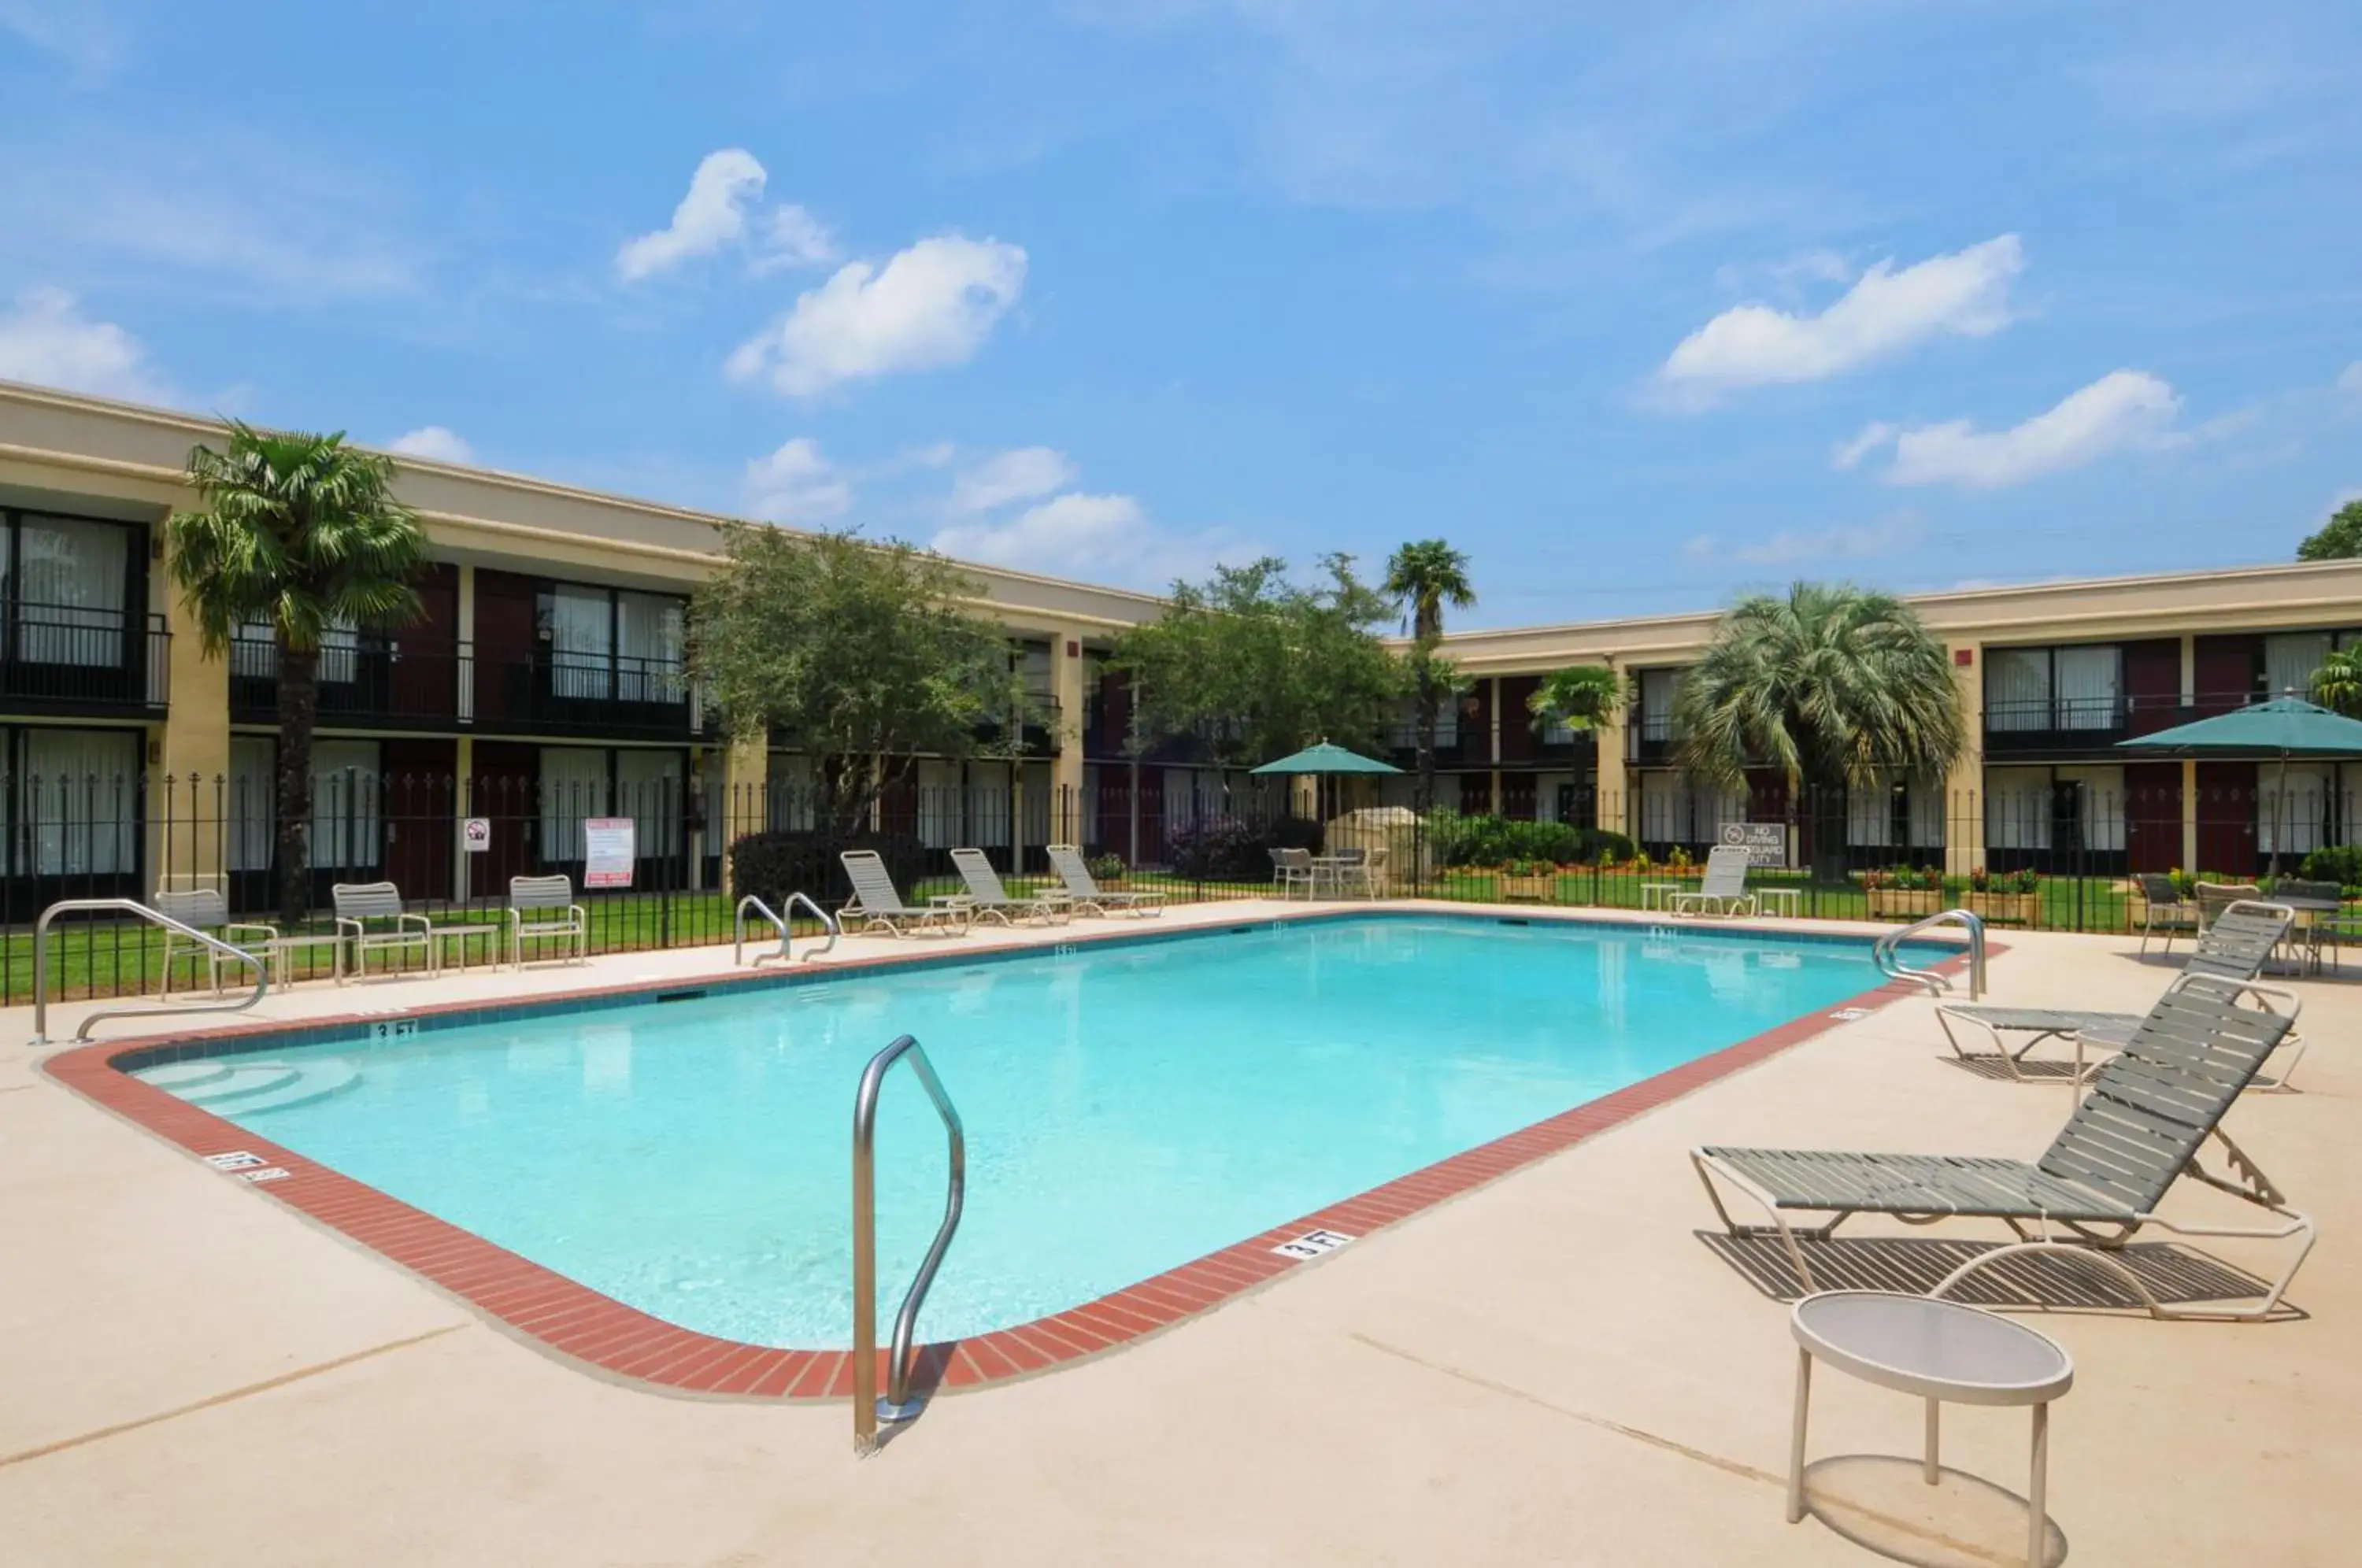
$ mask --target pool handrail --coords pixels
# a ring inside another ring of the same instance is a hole
[[[789,960],[790,928],[788,920],[769,907],[758,895],[747,894],[739,900],[734,919],[734,967],[744,960],[747,911],[751,908],[779,932],[779,946],[775,952],[756,954],[755,966],[769,959]],[[840,922],[800,890],[791,893],[784,905],[790,913],[800,902],[822,923],[827,933],[827,940],[819,949],[804,954],[806,962],[833,951],[841,933]]]
[[[136,900],[125,898],[90,898],[61,900],[45,908],[35,922],[33,945],[34,1035],[29,1045],[37,1049],[50,1044],[46,1032],[49,933],[53,919],[60,913],[111,911],[131,914],[198,943],[202,947],[251,965],[255,972],[254,991],[239,1001],[176,1006],[104,1009],[85,1016],[74,1035],[76,1043],[88,1042],[94,1026],[103,1020],[152,1016],[181,1017],[202,1011],[242,1011],[252,1008],[263,999],[268,987],[268,968],[263,957],[221,940]]]
[[[913,1396],[910,1386],[911,1343],[918,1314],[957,1228],[964,1206],[965,1145],[962,1121],[927,1056],[913,1036],[903,1034],[872,1058],[863,1073],[856,1094],[853,1134],[853,1262],[854,1267],[853,1408],[856,1457],[876,1452],[878,1422],[898,1423],[915,1419],[926,1401],[923,1394]],[[944,1218],[897,1314],[892,1336],[886,1397],[877,1397],[875,1192],[874,1188],[874,1133],[877,1102],[885,1077],[897,1062],[907,1059],[945,1125],[948,1152],[947,1199]]]
[[[1872,958],[1877,967],[1889,977],[1919,983],[1931,994],[1939,995],[1950,991],[1952,982],[1948,977],[1904,964],[1897,954],[1901,944],[1915,935],[1946,924],[1959,924],[1968,934],[1970,1000],[1980,999],[1985,988],[1986,963],[1985,922],[1981,917],[1968,910],[1956,908],[1931,914],[1909,924],[1882,933],[1873,944]]]

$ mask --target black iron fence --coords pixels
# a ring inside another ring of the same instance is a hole
[[[622,752],[584,777],[324,772],[296,835],[307,864],[293,932],[326,933],[334,885],[391,880],[410,907],[449,927],[500,924],[510,878],[568,875],[590,914],[593,953],[727,943],[739,893],[806,892],[833,909],[850,894],[835,856],[848,845],[878,849],[909,900],[963,889],[950,852],[979,847],[1014,891],[1054,884],[1048,845],[1076,845],[1101,882],[1193,901],[1317,892],[1646,910],[1693,886],[1716,843],[1750,845],[1750,887],[1778,893],[1777,908],[1806,917],[1893,921],[1964,905],[2005,926],[2123,933],[2147,919],[2143,874],[2268,887],[2275,875],[2362,884],[2362,814],[2355,797],[2318,773],[2219,789],[2114,791],[2060,776],[1979,795],[1909,790],[1712,794],[1677,787],[1598,796],[1587,789],[1503,790],[1511,816],[1418,813],[1339,782],[1219,780],[1170,789],[1155,772],[1075,790],[1021,787],[1013,781],[894,789],[850,815],[807,784],[731,787],[679,776],[679,754],[649,753],[646,773]],[[0,995],[29,996],[32,921],[58,900],[218,887],[235,916],[281,925],[282,841],[269,778],[0,777]],[[65,996],[153,989],[162,968],[161,936],[138,922],[95,918],[63,923],[54,972]],[[326,944],[298,954],[295,978],[329,967]],[[1314,857],[1314,873],[1280,881],[1278,865]],[[481,944],[447,950],[446,963],[481,960]]]

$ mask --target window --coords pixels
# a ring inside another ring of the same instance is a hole
[[[2055,727],[2061,730],[2108,730],[2122,726],[2118,714],[2122,668],[2121,648],[2111,646],[2061,647],[2055,652]]]
[[[579,862],[586,856],[583,819],[608,815],[610,754],[604,749],[572,747],[543,747],[540,756],[541,827],[540,856],[546,863]]]
[[[2052,800],[2048,769],[1992,769],[1987,776],[1986,815],[1986,844],[1989,849],[2022,849],[2047,850],[2050,845]]]
[[[681,851],[680,824],[684,780],[682,754],[669,750],[619,750],[615,755],[614,776],[622,814],[629,814],[635,822],[635,856],[641,858],[677,856]]]
[[[12,591],[19,623],[17,657],[33,662],[97,668],[119,668],[124,664],[131,528],[120,525],[28,514],[18,517],[15,532]]]
[[[1683,672],[1677,668],[1644,669],[1640,675],[1640,738],[1647,741],[1665,741],[1673,737],[1672,715]]]
[[[2050,659],[2048,650],[2040,648],[2000,648],[1987,650],[1986,724],[1990,731],[2037,731],[2050,729]]]
[[[313,812],[308,856],[315,869],[341,874],[339,879],[357,879],[359,873],[375,873],[380,865],[381,820],[379,753],[376,742],[349,740],[316,740],[313,755]]]
[[[2332,635],[2326,632],[2273,635],[2265,638],[2266,695],[2274,698],[2290,694],[2310,700],[2312,678],[2332,648]]]
[[[266,736],[236,736],[231,740],[228,797],[224,806],[228,826],[227,869],[233,872],[268,871],[274,851],[275,792],[275,742]]]
[[[24,805],[29,826],[26,845],[34,876],[67,877],[127,874],[137,870],[140,812],[138,734],[125,731],[28,730],[23,735]]]
[[[619,697],[625,701],[677,704],[686,701],[684,679],[685,624],[683,602],[676,598],[633,592],[616,594]]]
[[[613,602],[608,590],[559,584],[542,597],[544,628],[549,646],[552,694],[557,698],[606,701],[613,694],[614,618]]]
[[[2257,847],[2261,854],[2303,855],[2330,842],[2336,769],[2333,764],[2295,762],[2286,767],[2283,793],[2283,770],[2279,765],[2258,766]]]

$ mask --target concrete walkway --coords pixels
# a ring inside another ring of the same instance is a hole
[[[845,1409],[719,1404],[622,1387],[553,1359],[442,1295],[34,1073],[26,1009],[0,1016],[0,1559],[11,1564],[736,1564],[854,1562],[1846,1563],[1876,1561],[1818,1521],[1781,1521],[1793,1354],[1783,1312],[1693,1233],[1712,1224],[1684,1152],[1701,1141],[2035,1154],[2068,1111],[2065,1089],[1987,1083],[1941,1061],[1928,1002],[1910,999],[1841,1027],[1128,1350],[1021,1383],[943,1400],[875,1459],[854,1461]],[[2307,982],[2305,1093],[2243,1099],[2231,1130],[2322,1226],[2323,1239],[2291,1295],[2307,1317],[2277,1324],[2158,1323],[2122,1315],[2054,1314],[2035,1320],[2076,1355],[2080,1379],[2053,1420],[2052,1511],[2079,1562],[2345,1564],[2362,1518],[2349,1478],[2362,1469],[2362,1106],[2354,1051],[2362,986]],[[1962,1480],[1933,1491],[1857,1460],[1822,1473],[1834,1517],[1928,1563],[2005,1562],[2021,1523]],[[1992,968],[2000,1000],[2143,1007],[2169,975],[2120,939],[2022,934]],[[1915,1402],[1829,1375],[1816,1397],[1816,1453],[1913,1455],[1920,1427]],[[275,995],[270,1015],[291,1019],[469,996],[582,988],[583,970],[551,969]],[[1947,1464],[2023,1489],[2024,1412],[1953,1410]],[[602,959],[588,984],[681,977],[728,966],[727,949]],[[1171,914],[1170,926],[1263,913],[1251,905]],[[2224,1212],[2204,1193],[2169,1199],[2169,1212]]]

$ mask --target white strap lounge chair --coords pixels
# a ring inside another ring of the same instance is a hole
[[[177,891],[158,891],[150,906],[166,916],[215,937],[273,966],[272,984],[283,984],[284,948],[279,944],[279,928],[263,922],[240,922],[230,920],[225,896],[218,888],[208,888]],[[182,958],[205,958],[213,994],[218,997],[223,993],[222,955],[166,928],[164,933],[160,996],[169,999],[175,960]]]
[[[2166,993],[2117,1055],[2100,1067],[2086,1096],[2046,1152],[2032,1163],[2010,1158],[1821,1152],[1708,1146],[1693,1150],[1693,1160],[1717,1214],[1732,1236],[1778,1235],[1804,1290],[1821,1289],[1799,1240],[1822,1241],[1854,1214],[1878,1214],[1919,1225],[1948,1218],[1987,1218],[2003,1222],[2016,1240],[1977,1253],[1928,1292],[1942,1297],[1972,1274],[2009,1259],[2036,1253],[2071,1253],[2115,1275],[2155,1316],[2257,1320],[2272,1315],[2314,1241],[2315,1228],[2222,1130],[2221,1119],[2289,1030],[2287,1018],[2244,1003],[2251,988],[2196,976]],[[2173,1234],[2291,1242],[2293,1253],[2257,1303],[2162,1303],[2116,1253],[2151,1225]],[[2168,1220],[2156,1211],[2169,1190],[2183,1174],[2267,1210],[2275,1222],[2242,1227]],[[1771,1226],[1740,1226],[1724,1205],[1724,1188],[1747,1198],[1771,1216]],[[2222,1143],[2228,1170],[2206,1170],[2197,1157],[2209,1139]],[[1797,1225],[1789,1217],[1798,1211],[1830,1216],[1818,1225]]]
[[[990,917],[1009,925],[1021,920],[1048,923],[1071,912],[1071,900],[1065,891],[1041,890],[1021,899],[1010,896],[985,852],[979,848],[968,847],[953,849],[953,861],[967,888],[970,898],[969,908],[975,918]]]
[[[589,940],[587,911],[575,899],[570,877],[562,874],[541,877],[515,877],[510,882],[506,909],[511,962],[521,969],[525,963],[527,944],[560,943],[558,961],[587,963]]]
[[[854,889],[854,897],[840,910],[841,922],[858,922],[861,932],[883,931],[896,936],[931,932],[945,935],[964,933],[968,925],[966,900],[937,901],[923,909],[904,903],[880,856],[874,851],[844,851],[839,858]]]
[[[1052,845],[1045,847],[1048,857],[1070,896],[1076,911],[1088,911],[1104,916],[1117,911],[1138,918],[1159,913],[1165,895],[1160,890],[1102,890],[1097,886],[1078,847],[1071,845]]]
[[[2143,1021],[2143,1015],[2079,1010],[1946,1003],[1937,1006],[1937,1020],[1957,1058],[1969,1065],[2019,1082],[2081,1081],[2098,1066],[2084,1064],[2086,1048],[2119,1049]],[[2259,1079],[2258,1091],[2286,1091],[2307,1043],[2292,1027],[2301,1003],[2290,991],[2255,986],[2267,960],[2285,938],[2295,916],[2287,907],[2244,900],[2214,916],[2174,986],[2199,977],[2242,986],[2257,1004],[2285,1016],[2292,1026],[2282,1043],[2290,1055],[2277,1068],[2277,1077]],[[2078,1059],[2063,1072],[2029,1072],[2028,1054],[2051,1038],[2074,1042]],[[1983,1049],[1963,1043],[1967,1041],[1985,1040]],[[2025,1037],[2013,1047],[2007,1036]]]
[[[1700,889],[1672,892],[1668,899],[1668,909],[1674,914],[1694,914],[1710,912],[1725,916],[1757,913],[1757,900],[1745,887],[1752,854],[1745,845],[1716,845],[1710,852]]]
[[[424,914],[405,911],[396,884],[386,881],[369,884],[336,884],[331,889],[337,942],[335,977],[337,983],[368,974],[368,955],[372,951],[391,954],[398,964],[402,952],[414,947],[424,953],[428,977],[439,972],[439,945],[432,921]],[[345,966],[348,945],[353,956],[349,973]]]

